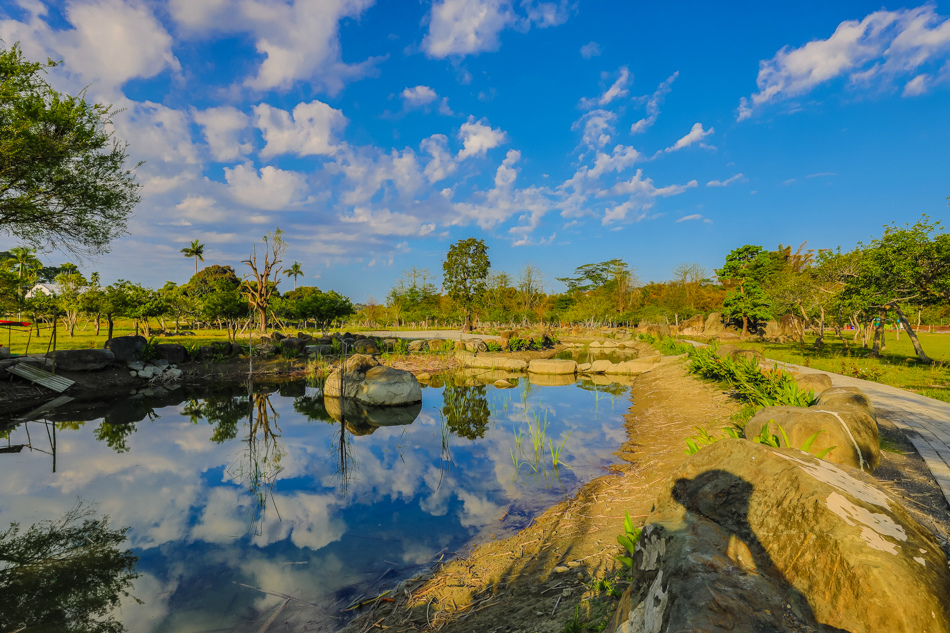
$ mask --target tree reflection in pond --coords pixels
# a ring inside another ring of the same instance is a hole
[[[454,385],[446,384],[444,391],[444,403],[441,409],[442,414],[449,429],[457,436],[471,440],[475,440],[484,437],[489,422],[490,412],[486,395],[488,386],[482,385],[476,386]]]
[[[287,451],[280,441],[280,429],[277,423],[279,417],[270,401],[270,393],[249,393],[248,431],[241,458],[229,467],[227,472],[234,480],[245,484],[254,501],[249,508],[248,521],[248,532],[252,532],[252,525],[256,535],[260,535],[263,529],[268,499],[274,503],[274,509],[280,520],[280,513],[274,501],[274,486],[280,473],[283,469],[281,462]],[[254,391],[252,384],[248,392]]]
[[[130,595],[128,591],[137,575],[135,569],[139,559],[128,550],[120,550],[129,528],[109,529],[107,516],[96,517],[92,509],[79,503],[57,521],[46,521],[34,524],[22,532],[17,522],[0,535],[0,594],[3,604],[0,614],[0,631],[46,631],[60,633],[118,633],[124,630],[124,626],[113,618],[112,611],[122,598]]]

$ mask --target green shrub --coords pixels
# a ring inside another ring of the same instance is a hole
[[[634,525],[628,511],[625,510],[624,527],[624,534],[618,535],[617,540],[625,549],[628,555],[615,557],[619,562],[629,569],[633,569],[633,561],[632,556],[641,535],[642,530]]]
[[[677,355],[690,353],[694,347],[688,343],[679,342],[674,337],[664,337],[659,343],[657,347],[659,351],[666,355]]]
[[[722,357],[718,356],[712,347],[691,349],[688,371],[703,378],[727,384],[736,391],[740,398],[758,407],[784,405],[804,407],[811,406],[815,394],[811,391],[800,391],[796,382],[790,374],[775,369],[762,371],[756,359]]]

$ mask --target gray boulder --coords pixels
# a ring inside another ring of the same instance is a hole
[[[109,349],[81,349],[77,350],[60,350],[55,353],[56,371],[90,371],[102,369],[113,364],[116,360],[114,353]],[[45,364],[47,368],[51,368],[53,364],[53,352],[46,356]]]
[[[122,336],[112,338],[107,340],[104,345],[104,349],[110,350],[114,355],[116,361],[123,362],[142,360],[142,353],[147,343],[147,339],[141,336]]]
[[[950,632],[950,616],[945,605],[950,592],[950,571],[941,545],[869,476],[853,469],[842,468],[792,449],[772,449],[748,441],[727,439],[706,447],[686,461],[662,489],[644,528],[633,559],[633,579],[622,607],[608,631],[769,631],[794,632],[807,631],[867,633],[887,631]]]
[[[187,352],[184,346],[174,343],[168,344],[160,344],[156,346],[156,356],[165,360],[172,364],[183,363],[187,357]]]
[[[812,391],[816,397],[826,390],[832,388],[832,380],[827,374],[821,373],[802,374],[796,373],[793,375],[798,385],[799,391]]]
[[[282,350],[289,351],[296,354],[302,355],[306,353],[307,342],[301,339],[294,337],[286,337],[281,340],[279,344]]]
[[[409,352],[421,352],[426,350],[428,346],[428,342],[423,339],[417,339],[409,342],[407,348]]]
[[[465,349],[470,352],[488,352],[487,344],[481,339],[475,338],[464,341]]]
[[[325,356],[333,354],[333,349],[332,345],[321,345],[309,345],[305,347],[305,350],[308,355],[314,355]]]
[[[410,372],[380,365],[371,356],[355,355],[346,362],[346,370],[341,379],[340,370],[334,371],[327,377],[323,391],[327,397],[342,397],[355,400],[365,405],[378,407],[399,406],[421,402],[422,398],[421,388],[417,380]]]

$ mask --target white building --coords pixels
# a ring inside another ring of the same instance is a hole
[[[26,293],[25,298],[29,299],[41,294],[48,296],[54,296],[60,294],[60,288],[59,284],[51,283],[39,283],[34,286]]]

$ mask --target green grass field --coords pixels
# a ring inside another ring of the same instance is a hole
[[[52,332],[49,326],[41,323],[39,336],[34,326],[29,333],[25,328],[0,328],[0,346],[10,347],[12,354],[23,354],[28,352],[32,354],[44,353],[49,349]],[[95,324],[91,322],[84,328],[81,320],[72,338],[61,324],[57,329],[56,347],[60,350],[75,349],[102,348],[107,338],[107,326],[103,322],[98,337],[95,332]],[[214,341],[227,341],[227,332],[222,329],[193,330],[196,336],[160,336],[155,339],[162,343],[180,343],[187,346],[207,345]],[[132,320],[117,320],[114,325],[113,336],[122,336],[136,333]],[[245,332],[236,340],[246,343],[249,335]],[[144,330],[140,329],[140,334],[145,336]]]
[[[818,352],[812,346],[815,338],[812,334],[806,338],[806,344],[803,348],[797,343],[744,342],[740,346],[758,349],[771,359],[807,366],[821,370],[874,381],[908,390],[950,403],[950,334],[919,333],[921,345],[928,356],[937,362],[932,366],[919,363],[910,340],[906,333],[901,332],[898,340],[893,330],[885,334],[885,349],[880,358],[870,358],[870,349],[864,349],[860,343],[854,345],[849,335],[843,341],[830,332],[826,334],[824,347]]]

